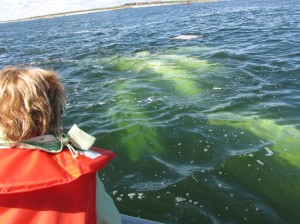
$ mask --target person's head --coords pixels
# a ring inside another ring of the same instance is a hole
[[[61,125],[61,117],[65,107],[66,98],[64,87],[57,74],[52,71],[36,68],[11,67],[0,70],[0,129],[8,140],[16,142],[32,137],[45,134],[53,134],[57,136],[60,135]]]

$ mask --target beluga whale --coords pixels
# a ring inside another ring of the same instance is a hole
[[[173,38],[173,39],[182,40],[186,40],[197,39],[201,37],[200,35],[194,35],[182,34],[184,35],[180,35]]]

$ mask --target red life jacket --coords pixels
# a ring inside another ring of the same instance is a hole
[[[102,154],[94,159],[80,154],[78,158],[74,159],[69,151],[65,150],[56,154],[52,154],[38,150],[18,149],[13,149],[0,149],[0,223],[7,224],[92,224],[96,224],[96,172],[101,169],[115,156],[113,152],[101,149],[91,148],[95,152]]]

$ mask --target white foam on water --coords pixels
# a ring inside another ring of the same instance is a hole
[[[176,202],[186,201],[188,199],[186,199],[182,197],[177,197],[175,198]]]
[[[258,164],[263,165],[265,164],[261,161],[259,160],[258,160],[256,160]]]
[[[271,156],[275,153],[267,147],[265,147],[264,149],[268,152],[264,155],[269,156]]]

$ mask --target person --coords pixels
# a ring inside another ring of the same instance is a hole
[[[79,224],[83,223],[92,224],[121,224],[120,215],[111,197],[105,192],[103,184],[97,175],[97,171],[103,168],[114,156],[113,152],[106,150],[92,147],[89,142],[90,136],[76,127],[74,136],[62,133],[62,115],[65,109],[66,101],[66,95],[64,86],[56,73],[50,70],[28,67],[10,67],[0,70],[0,197],[0,223],[32,223]],[[87,143],[89,145],[79,149],[75,149],[76,144]]]

